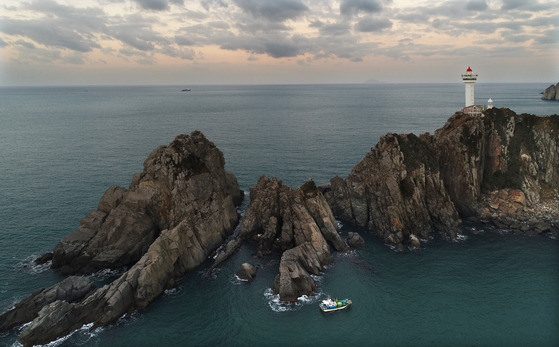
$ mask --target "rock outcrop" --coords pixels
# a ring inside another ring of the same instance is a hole
[[[542,94],[541,100],[552,100],[559,101],[559,83],[556,84],[558,85],[550,85]]]
[[[404,245],[418,248],[420,239],[426,239],[435,231],[439,231],[451,241],[455,238],[461,218],[491,218],[485,197],[495,191],[506,189],[518,190],[522,194],[523,214],[502,212],[494,221],[508,220],[508,226],[514,225],[535,207],[547,201],[557,201],[559,188],[559,116],[516,115],[511,109],[494,109],[485,110],[482,117],[474,117],[458,112],[449,119],[446,124],[433,135],[385,135],[379,142],[352,171],[346,180],[336,176],[322,190],[333,211],[339,218],[367,228],[379,235],[385,242],[402,249]],[[558,216],[551,214],[548,221],[551,230]]]
[[[239,279],[247,281],[251,281],[255,276],[257,272],[258,268],[248,263],[243,263],[240,268],[236,273],[236,275]]]
[[[108,188],[101,199],[97,209],[87,214],[82,220],[78,229],[66,235],[54,249],[53,258],[53,268],[60,268],[61,273],[89,273],[106,268],[115,268],[132,265],[143,255],[162,230],[172,229],[196,211],[208,216],[223,213],[227,214],[216,228],[227,231],[238,221],[233,205],[239,203],[242,198],[236,179],[233,174],[225,171],[223,154],[199,132],[193,132],[190,136],[180,135],[168,146],[161,146],[154,150],[144,162],[144,171],[134,175],[129,189],[115,186]]]
[[[256,186],[250,188],[251,202],[244,216],[241,226],[239,237],[257,243],[259,256],[271,254],[273,250],[283,252],[280,263],[279,272],[274,284],[274,292],[280,295],[280,301],[296,301],[300,295],[311,295],[316,289],[316,285],[311,276],[319,274],[323,267],[332,262],[328,242],[338,251],[347,251],[347,246],[339,235],[337,223],[325,199],[312,180],[294,190],[275,178],[268,178],[262,175]]]
[[[415,235],[422,239],[428,239],[433,230],[441,232],[450,240],[454,240],[459,230],[460,218],[445,187],[435,152],[425,136],[419,137],[412,134],[404,135],[389,134],[382,137],[379,142],[352,171],[346,180],[336,177],[331,180],[331,186],[324,189],[324,195],[332,207],[333,212],[342,219],[373,231],[383,239],[386,243],[400,247],[411,242],[410,235]]]
[[[96,288],[95,284],[86,277],[76,276],[71,276],[56,284],[48,288],[39,289],[26,298],[17,303],[14,307],[0,316],[0,333],[8,331],[13,328],[28,322],[36,318],[43,307],[56,301],[61,300],[71,303],[82,299]]]
[[[96,290],[78,303],[59,300],[43,307],[37,318],[22,331],[19,340],[23,345],[43,344],[65,335],[85,324],[93,323],[94,327],[107,325],[125,314],[145,307],[159,296],[166,289],[173,286],[176,279],[200,265],[232,232],[239,221],[235,206],[242,198],[235,176],[224,170],[224,161],[222,153],[198,131],[189,135],[180,135],[168,146],[162,146],[153,151],[144,162],[144,172],[135,175],[129,189],[110,187],[101,200],[98,209],[89,213],[82,221],[80,228],[64,238],[55,248],[53,265],[69,272],[88,272],[103,267],[116,267],[136,263],[116,280]]]
[[[358,248],[356,247],[362,247],[365,245],[365,241],[364,240],[358,233],[354,232],[348,232],[348,235],[347,242],[350,247]]]

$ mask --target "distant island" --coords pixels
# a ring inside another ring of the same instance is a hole
[[[244,198],[234,174],[224,170],[225,160],[221,151],[199,131],[176,137],[169,145],[156,148],[145,160],[143,172],[133,175],[129,188],[114,186],[107,189],[95,210],[85,216],[76,230],[63,237],[52,252],[40,258],[41,263],[52,261],[53,268],[70,277],[49,288],[37,290],[0,317],[0,334],[27,323],[17,340],[25,346],[49,343],[87,324],[93,329],[113,323],[122,316],[147,307],[186,273],[197,268],[211,256],[216,256],[210,273],[246,242],[252,244],[261,258],[281,254],[277,275],[271,288],[284,301],[295,301],[300,295],[313,295],[317,289],[313,276],[320,273],[332,260],[332,251],[345,252],[355,243],[341,239],[336,218],[365,228],[398,251],[414,251],[436,234],[452,243],[460,238],[463,220],[530,235],[559,233],[559,116],[518,115],[510,109],[491,108],[475,117],[458,111],[435,134],[386,134],[352,170],[346,178],[333,177],[328,184],[317,187],[311,179],[295,189],[284,185],[280,179],[262,176],[250,190],[250,204],[241,220],[236,208]],[[101,269],[128,267],[118,279],[99,288],[86,275]],[[248,263],[241,266],[252,271],[249,278],[256,274]]]
[[[558,85],[551,85],[541,94],[543,94],[541,98],[543,100],[552,100],[559,101],[559,83],[556,84]]]

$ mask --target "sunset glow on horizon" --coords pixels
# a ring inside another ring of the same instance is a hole
[[[202,0],[193,2],[180,0],[101,0],[81,1],[59,0],[6,0],[0,7],[0,85],[191,84],[327,83],[400,82],[459,82],[457,75],[470,65],[480,74],[480,82],[556,82],[559,78],[559,14],[557,1],[506,0],[432,1],[350,0],[330,1],[308,0]]]

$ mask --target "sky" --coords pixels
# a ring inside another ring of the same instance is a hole
[[[406,0],[58,0],[2,0],[0,7],[0,86],[41,85],[150,85],[253,84],[374,83],[451,83],[460,81],[460,75],[470,66],[479,75],[478,82],[494,83],[509,82],[559,82],[559,0]]]

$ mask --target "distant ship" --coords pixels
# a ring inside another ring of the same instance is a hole
[[[188,92],[192,90],[189,88],[184,88],[186,89],[182,89],[181,91],[186,92]]]

